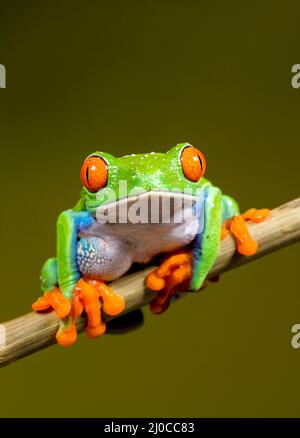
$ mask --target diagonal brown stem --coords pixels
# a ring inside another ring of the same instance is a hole
[[[266,221],[259,224],[249,224],[251,234],[259,245],[258,253],[249,257],[239,256],[235,251],[235,243],[231,237],[226,238],[221,244],[218,256],[214,265],[209,274],[209,278],[234,268],[294,243],[300,240],[300,197],[273,210],[270,216]],[[32,312],[0,325],[0,366],[4,366],[12,362],[55,343],[55,336],[58,326],[58,320],[53,312],[44,315]],[[151,266],[132,274],[127,275],[112,283],[113,290],[125,298],[126,306],[124,314],[149,303],[156,294],[146,290],[144,284],[145,276],[155,267]],[[82,317],[77,320],[77,326],[79,333],[83,330],[86,320]],[[104,315],[104,320],[109,320]]]

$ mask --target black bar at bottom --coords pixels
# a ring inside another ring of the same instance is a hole
[[[103,434],[108,436],[112,433],[116,433],[127,436],[139,436],[143,435],[152,436],[158,436],[174,433],[178,435],[190,436],[196,434],[205,437],[215,436],[220,437],[228,435],[244,437],[251,436],[256,433],[264,433],[268,436],[273,436],[279,434],[284,437],[289,436],[297,436],[300,431],[300,418],[192,418],[96,418],[74,418],[70,419],[56,418],[4,418],[0,419],[0,424],[1,436],[5,437],[5,428],[9,436],[14,434],[14,432],[30,437],[37,436],[40,438],[46,434],[51,435],[55,438],[65,432],[70,436],[80,436],[84,438],[92,433],[94,437],[103,436]]]

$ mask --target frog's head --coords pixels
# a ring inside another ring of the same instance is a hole
[[[118,202],[122,199],[136,199],[141,195],[157,193],[163,194],[172,192],[172,196],[187,194],[194,197],[208,181],[203,178],[206,166],[205,158],[201,152],[188,143],[180,143],[165,153],[133,154],[118,158],[103,152],[96,152],[88,156],[84,162],[80,174],[83,185],[82,198],[85,208],[94,214],[99,207]]]

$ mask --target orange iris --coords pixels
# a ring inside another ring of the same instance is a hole
[[[89,156],[84,162],[81,169],[80,173],[80,177],[83,184],[90,192],[96,192],[100,189],[106,186],[107,182],[108,174],[107,165],[103,158],[99,156]]]
[[[204,155],[198,150],[192,146],[188,146],[183,149],[181,156],[181,163],[183,172],[186,178],[193,182],[197,182],[204,175],[206,168],[206,161]]]

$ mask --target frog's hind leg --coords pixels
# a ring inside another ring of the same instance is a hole
[[[51,290],[54,288],[58,286],[57,264],[57,260],[56,257],[51,258],[47,259],[42,268],[41,275],[40,280],[41,278],[41,290],[44,292]]]
[[[238,215],[240,214],[240,210],[238,204],[235,200],[235,199],[227,195],[222,194],[222,215],[223,221]]]
[[[222,240],[231,234],[235,240],[238,252],[243,255],[247,256],[255,254],[257,251],[258,246],[256,241],[251,236],[248,229],[246,221],[251,221],[258,223],[266,219],[270,213],[270,209],[260,209],[260,210],[252,208],[248,210],[244,213],[240,214],[238,205],[234,199],[226,195],[222,195],[223,219],[223,223],[221,237]]]

